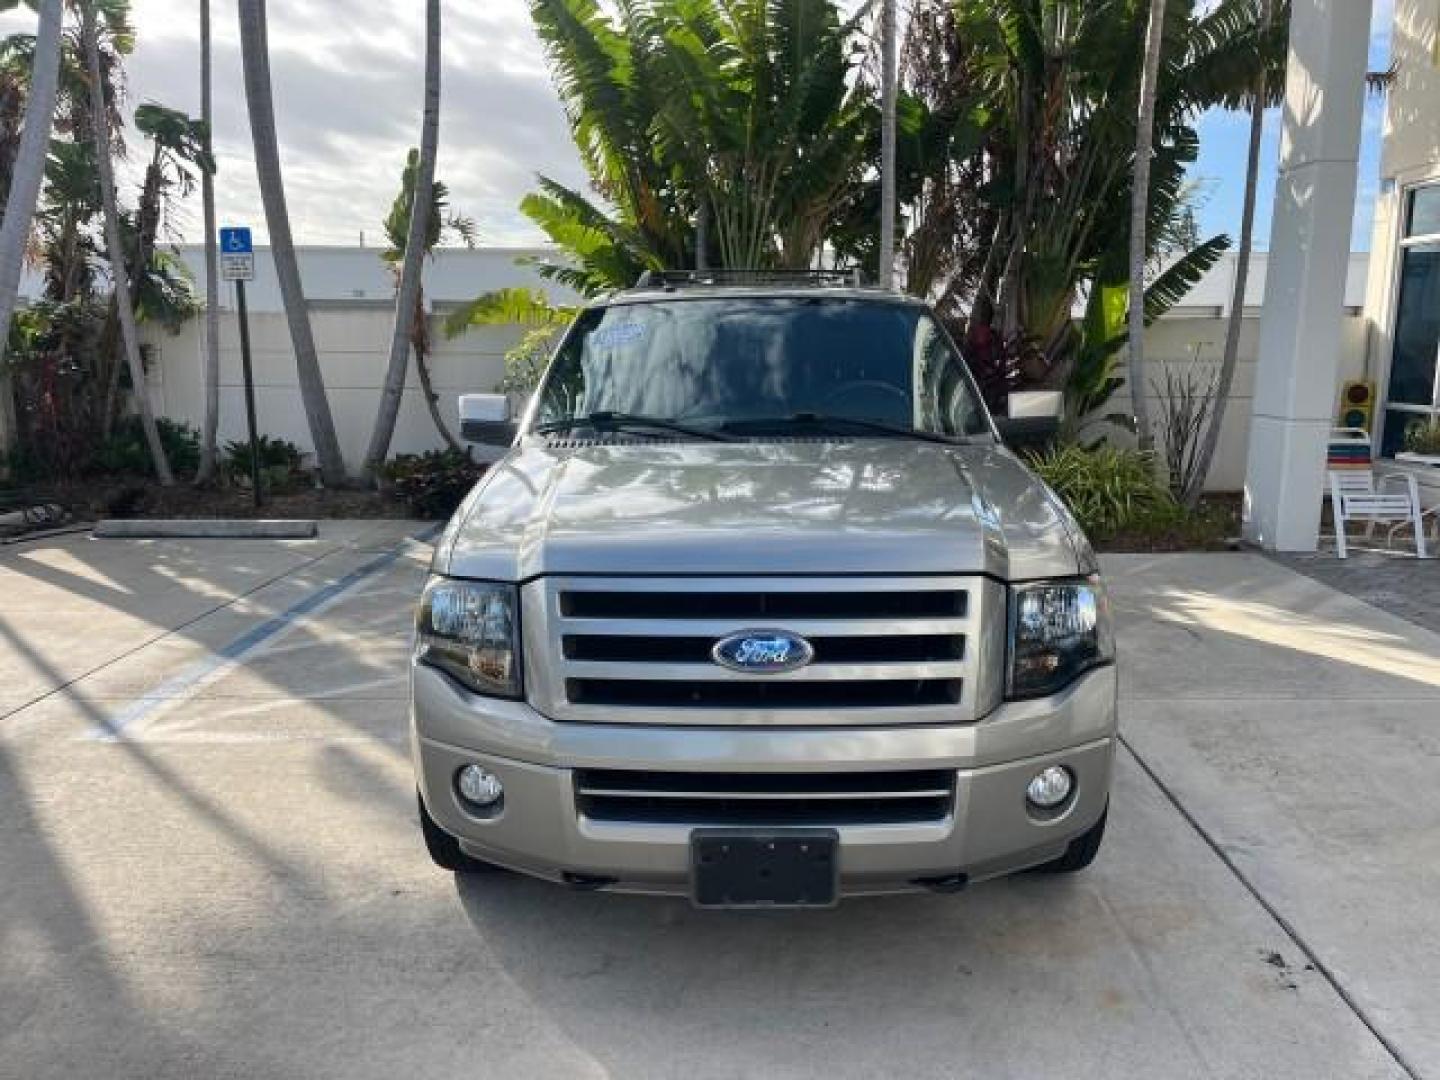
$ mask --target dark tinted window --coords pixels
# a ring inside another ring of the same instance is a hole
[[[541,392],[538,424],[604,411],[643,414],[702,426],[814,413],[872,420],[951,435],[984,434],[990,430],[962,361],[935,320],[921,306],[829,298],[684,299],[587,310],[564,342]]]
[[[1440,245],[1423,244],[1405,249],[1402,255],[1400,292],[1393,336],[1393,349],[1387,395],[1387,404],[1410,406],[1428,410],[1440,408],[1440,401],[1437,397],[1437,355],[1440,351]],[[1416,409],[1392,409],[1387,412],[1382,453],[1388,456],[1402,450],[1407,426],[1426,415]]]

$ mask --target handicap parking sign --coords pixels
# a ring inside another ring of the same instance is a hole
[[[219,249],[222,280],[248,281],[254,279],[254,264],[253,245],[251,229],[247,227],[227,227],[219,229]]]

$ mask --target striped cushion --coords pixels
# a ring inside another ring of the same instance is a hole
[[[1371,446],[1367,438],[1347,437],[1337,432],[1336,436],[1328,444],[1327,469],[1345,469],[1368,470],[1372,464]]]

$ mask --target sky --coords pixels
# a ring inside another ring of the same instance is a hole
[[[421,97],[423,0],[269,0],[271,64],[287,196],[297,243],[379,245],[382,220],[396,193],[407,149],[418,142]],[[475,220],[484,245],[526,245],[544,239],[516,209],[540,172],[573,186],[585,179],[528,16],[527,0],[453,0],[444,7],[444,80],[438,177],[450,187],[453,208]],[[222,223],[251,225],[262,243],[266,232],[253,170],[243,91],[234,0],[213,0],[218,211]],[[128,63],[129,107],[154,100],[199,115],[198,5],[191,0],[133,0],[137,48]],[[1201,119],[1202,153],[1194,171],[1202,193],[1198,212],[1203,233],[1238,233],[1248,121],[1244,115],[1215,113]],[[1368,102],[1353,246],[1366,250],[1377,187],[1381,101]],[[1273,114],[1267,127],[1256,236],[1261,248],[1268,240],[1278,128]],[[1384,68],[1393,0],[1377,0],[1371,68]],[[199,240],[199,196],[182,206],[174,223],[187,239]],[[33,29],[34,15],[23,9],[0,16],[0,34]]]
[[[1198,127],[1202,152],[1191,173],[1200,185],[1198,215],[1202,237],[1225,231],[1238,243],[1243,197],[1243,184],[1249,137],[1249,113],[1229,113],[1217,110],[1203,117]],[[1384,102],[1373,95],[1366,100],[1358,176],[1357,197],[1352,227],[1352,250],[1369,251],[1375,202],[1379,185],[1381,135],[1384,110]],[[1255,227],[1256,247],[1268,248],[1279,138],[1279,109],[1268,110],[1262,149]],[[1389,62],[1389,39],[1395,0],[1374,0],[1369,67],[1373,72],[1387,69]]]

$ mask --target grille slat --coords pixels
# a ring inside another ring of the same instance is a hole
[[[919,680],[959,679],[964,673],[963,661],[948,661],[892,663],[814,663],[796,670],[772,674],[733,670],[711,663],[656,662],[645,664],[642,673],[635,662],[619,663],[573,660],[567,663],[567,671],[571,679],[595,681],[609,679],[631,681],[643,677],[645,681],[690,683],[711,682],[741,683],[750,686],[767,686],[797,683],[846,682],[907,682]]]
[[[768,681],[759,676],[748,680],[720,681],[606,678],[566,679],[567,697],[575,704],[649,708],[662,707],[702,710],[733,709],[819,709],[900,708],[911,706],[959,705],[963,686],[960,679],[888,680]]]
[[[532,703],[554,719],[581,722],[675,725],[752,725],[937,724],[967,722],[975,718],[969,690],[980,661],[973,654],[984,588],[977,578],[861,575],[853,577],[778,578],[546,578],[526,588],[525,630],[540,646],[529,649]],[[780,672],[736,671],[713,660],[715,643],[738,632],[779,630],[802,636],[814,650],[809,664]]]
[[[654,773],[623,770],[580,770],[575,777],[577,805],[582,814],[595,821],[662,823],[693,825],[820,825],[924,823],[944,820],[952,810],[955,774],[942,769],[875,773]]]
[[[565,658],[573,660],[636,664],[669,663],[709,664],[717,636],[644,637],[628,635],[567,634],[563,638]],[[964,638],[960,635],[898,635],[887,637],[827,637],[807,636],[814,649],[814,664],[879,662],[930,662],[959,661],[963,658]]]
[[[889,592],[825,592],[738,590],[734,592],[686,591],[682,588],[676,592],[597,591],[566,591],[561,598],[561,613],[568,618],[685,619],[703,613],[706,617],[748,620],[853,618],[890,619],[964,617],[966,593],[952,590]]]
[[[812,640],[822,637],[871,637],[964,635],[971,627],[970,619],[962,617],[922,618],[792,618],[784,619],[785,629]],[[648,637],[687,636],[717,639],[733,632],[742,625],[733,618],[695,617],[693,612],[685,617],[669,618],[620,617],[610,618],[564,617],[564,626],[566,635]]]

